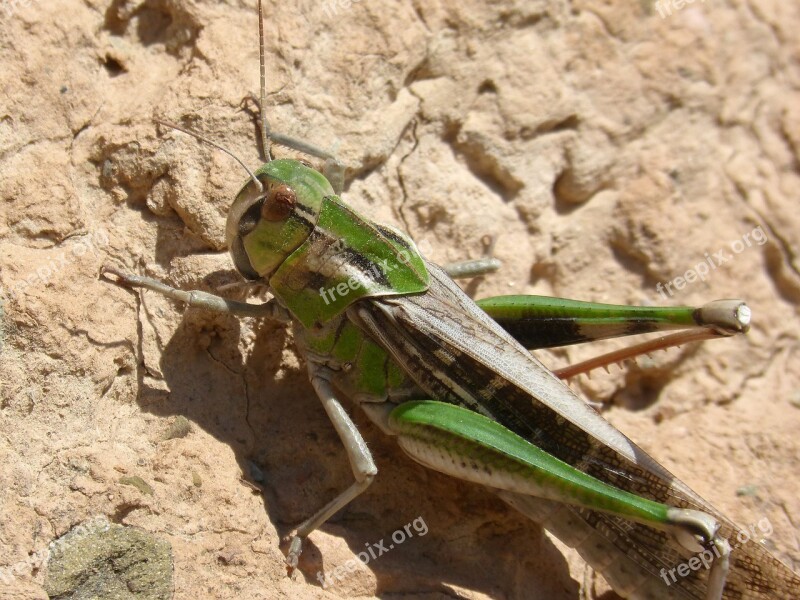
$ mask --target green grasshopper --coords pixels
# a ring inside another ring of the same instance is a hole
[[[790,599],[800,587],[800,578],[757,542],[731,547],[742,531],[600,416],[558,379],[660,347],[747,332],[750,312],[741,300],[719,300],[698,308],[625,307],[534,296],[496,297],[474,303],[447,275],[469,276],[497,267],[491,260],[444,269],[424,259],[408,235],[358,214],[340,199],[344,169],[331,155],[311,145],[270,131],[266,117],[263,19],[259,2],[261,84],[260,125],[266,164],[250,174],[229,210],[225,234],[236,270],[247,280],[268,286],[274,298],[262,304],[233,301],[198,290],[181,291],[156,280],[105,267],[102,273],[121,285],[152,290],[190,306],[240,316],[261,317],[291,324],[307,363],[310,381],[344,446],[356,481],[291,532],[286,562],[296,568],[305,538],[364,491],[376,477],[378,471],[362,436],[341,403],[339,393],[350,398],[414,460],[437,471],[486,486],[514,508],[539,523],[576,550],[622,597],[641,599]],[[530,350],[639,333],[676,329],[689,331],[610,355],[559,374],[548,371]],[[301,160],[271,159],[270,143],[276,143],[326,160],[322,173]]]

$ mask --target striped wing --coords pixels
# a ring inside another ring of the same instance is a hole
[[[430,398],[463,406],[494,419],[557,458],[611,485],[672,506],[702,510],[714,516],[721,525],[720,534],[732,543],[731,568],[725,590],[725,599],[793,599],[800,588],[800,579],[755,540],[736,548],[738,528],[594,411],[479,308],[438,266],[427,263],[431,277],[429,290],[422,294],[363,300],[348,308],[347,316],[394,357]],[[589,528],[628,562],[651,579],[659,579],[663,568],[669,571],[693,557],[664,533],[617,517],[585,509],[570,508],[573,518]],[[664,587],[664,598],[705,598],[707,569],[696,570]],[[603,565],[585,548],[582,555],[602,573]],[[534,510],[525,510],[525,500],[505,499],[533,517]]]

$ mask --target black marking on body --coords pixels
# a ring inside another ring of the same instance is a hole
[[[401,246],[407,250],[411,250],[411,246],[408,241],[408,240],[399,235],[395,231],[375,223],[375,229],[380,232],[383,236]]]
[[[242,215],[237,225],[238,232],[240,236],[245,236],[255,229],[261,217],[261,209],[264,201],[263,197],[251,205]]]
[[[317,218],[318,214],[313,209],[310,205],[304,204],[298,201],[295,205],[294,213],[299,219],[304,221],[311,225],[313,220]],[[304,213],[301,215],[296,213]]]
[[[244,247],[243,241],[241,236],[237,235],[234,239],[231,246],[230,251],[235,267],[242,276],[249,280],[256,280],[260,278],[260,275],[253,268],[248,255]]]
[[[414,320],[414,316],[426,313],[442,320],[451,328],[461,325],[466,339],[479,339],[497,347],[498,352],[517,352],[483,315],[474,314],[478,308],[429,264],[432,276],[429,291],[424,294],[366,301],[352,308],[347,316],[389,351],[421,389],[435,399],[471,408],[478,390],[485,391],[490,385],[498,389],[487,404],[498,422],[565,462],[605,482],[632,493],[677,507],[708,511],[720,524],[719,536],[732,541],[740,529],[665,470],[654,472],[618,453],[548,407],[526,390],[509,381],[499,388],[493,378],[503,372],[463,352],[457,365],[446,366],[433,351],[445,347],[452,353],[454,346],[464,347],[464,337],[455,336],[447,329],[442,332]],[[627,519],[583,508],[571,507],[570,512],[590,526],[628,560],[657,577],[660,569],[680,566],[686,559],[685,552],[676,548],[666,533]],[[762,546],[754,541],[734,550],[725,589],[725,599],[748,598],[791,600],[800,585],[800,578],[785,567]],[[700,568],[677,580],[675,591],[689,598],[703,598],[707,587],[708,571]],[[631,443],[634,453],[644,459],[646,453]],[[425,323],[434,317],[425,316]]]

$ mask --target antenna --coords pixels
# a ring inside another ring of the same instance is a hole
[[[230,151],[219,144],[197,133],[170,122],[158,119],[154,119],[155,122],[164,126],[177,130],[193,137],[227,154],[239,163],[245,170],[256,185],[261,193],[264,191],[263,185],[257,178],[253,172],[247,167],[243,161]]]
[[[260,68],[260,100],[261,140],[266,162],[272,161],[271,149],[268,136],[269,126],[266,115],[266,80],[265,57],[264,31],[263,18],[262,0],[258,0],[259,26],[259,46]]]

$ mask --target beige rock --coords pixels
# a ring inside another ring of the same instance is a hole
[[[151,122],[157,116],[189,126],[225,145],[254,167],[259,162],[253,123],[239,103],[259,86],[255,2],[4,0],[0,7],[0,281],[4,297],[0,348],[0,568],[17,565],[77,524],[98,514],[152,533],[172,543],[176,598],[370,598],[391,593],[416,597],[575,599],[584,580],[581,561],[486,492],[419,468],[356,412],[381,473],[370,490],[311,537],[296,575],[287,577],[279,538],[352,480],[340,445],[309,385],[291,339],[280,326],[186,311],[153,293],[138,295],[103,283],[96,275],[104,262],[204,290],[231,280],[223,247],[227,206],[246,176],[228,157]],[[366,215],[405,229],[440,262],[481,256],[481,236],[495,234],[502,271],[466,287],[471,294],[542,293],[606,302],[697,304],[719,297],[745,297],[754,310],[754,327],[748,337],[684,348],[572,383],[591,400],[607,402],[606,417],[732,518],[745,526],[767,518],[775,528],[767,542],[784,560],[798,562],[798,427],[800,264],[800,218],[796,209],[800,156],[798,4],[790,2],[692,3],[662,20],[652,2],[412,2],[309,0],[270,3],[266,10],[268,111],[274,128],[337,152],[349,169],[345,198]],[[316,574],[334,572],[363,550],[420,517],[429,529],[323,589]],[[26,569],[0,588],[2,598],[43,598],[43,571]],[[701,281],[677,289],[675,279],[720,250],[730,258]],[[621,344],[611,342],[598,348],[571,348],[544,356],[554,367]],[[180,414],[193,422],[188,436],[164,440],[164,433]],[[117,482],[125,475],[142,477],[154,490],[150,497]],[[655,286],[670,282],[674,293],[662,298]]]

